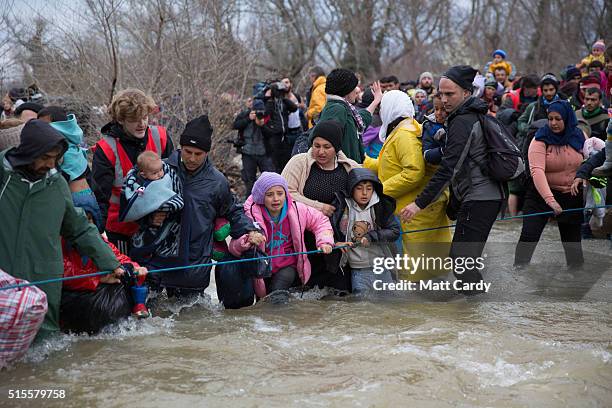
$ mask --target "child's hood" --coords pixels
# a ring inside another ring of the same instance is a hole
[[[357,184],[364,181],[369,181],[373,183],[375,192],[377,193],[378,197],[382,197],[383,193],[383,186],[381,182],[375,174],[371,170],[364,168],[354,168],[349,172],[347,184],[348,189],[347,190],[348,197],[352,197],[352,193]]]

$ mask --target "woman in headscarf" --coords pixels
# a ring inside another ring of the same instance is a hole
[[[523,210],[525,215],[553,211],[558,225],[568,265],[575,266],[580,265],[584,262],[581,244],[581,225],[584,216],[581,211],[563,213],[563,210],[583,207],[582,191],[578,189],[572,190],[572,185],[577,171],[583,160],[582,151],[586,136],[577,126],[577,118],[570,104],[563,99],[551,103],[548,108],[548,124],[537,132],[529,147],[528,156],[533,183],[526,192]],[[515,265],[524,265],[530,262],[542,232],[551,215],[524,217],[521,235],[515,251]]]
[[[357,110],[354,106],[359,95],[358,78],[352,71],[341,68],[332,70],[327,77],[325,91],[327,95],[327,102],[319,118],[318,123],[330,120],[336,120],[341,124],[343,131],[341,149],[346,156],[358,163],[362,163],[365,156],[362,135],[372,121],[372,115],[383,97],[379,82],[373,82],[372,89],[374,97],[368,108]]]
[[[396,209],[395,214],[399,215],[401,209],[416,199],[435,172],[436,166],[426,163],[423,156],[421,135],[422,129],[420,124],[414,119],[415,111],[410,97],[405,93],[398,90],[385,92],[381,104],[381,113],[382,125],[379,136],[384,143],[378,159],[366,158],[364,166],[376,172],[383,185],[383,192],[396,200]],[[449,228],[415,233],[402,233],[403,252],[410,256],[448,256],[449,244],[451,239]],[[446,226],[450,224],[446,211],[449,195],[448,190],[435,201],[408,222],[401,222],[402,231],[416,230]],[[411,276],[402,277],[409,279],[422,279],[439,272],[434,270],[426,271],[422,270]]]

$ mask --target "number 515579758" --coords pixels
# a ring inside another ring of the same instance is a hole
[[[22,389],[14,390],[10,389],[8,392],[8,399],[36,399],[40,398],[45,399],[62,399],[66,397],[66,393],[64,389],[59,390],[53,389]]]

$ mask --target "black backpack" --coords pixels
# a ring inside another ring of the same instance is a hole
[[[291,154],[292,157],[298,154],[305,153],[309,150],[311,143],[311,137],[314,127],[306,131],[302,132],[302,134],[296,138]]]
[[[498,181],[505,182],[518,178],[525,170],[525,163],[521,152],[514,137],[510,133],[505,126],[498,121],[495,117],[488,115],[479,115],[479,120],[487,147],[487,158],[486,163],[480,164],[485,174]]]
[[[526,178],[530,178],[531,176],[529,169],[528,154],[529,147],[537,132],[541,128],[548,124],[548,119],[539,119],[534,121],[530,124],[526,135],[523,142],[522,148],[522,152],[525,163],[526,169],[525,174]]]

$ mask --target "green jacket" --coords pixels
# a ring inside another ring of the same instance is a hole
[[[89,256],[100,270],[112,270],[120,266],[110,247],[103,241],[95,225],[89,223],[83,210],[74,206],[68,184],[58,171],[52,170],[42,179],[36,182],[30,182],[15,171],[5,157],[7,150],[0,153],[0,269],[17,278],[34,281],[63,277],[64,268],[61,241],[60,236],[73,245],[80,254]],[[39,339],[59,329],[59,313],[62,283],[58,282],[39,286],[47,295],[48,311],[38,335]]]
[[[342,139],[342,151],[347,157],[361,164],[364,160],[365,156],[365,152],[361,136],[357,132],[357,126],[348,108],[340,101],[332,100],[328,100],[317,122],[322,122],[326,120],[335,120],[342,124],[344,128],[344,133]],[[368,110],[360,110],[358,111],[364,122],[366,128],[372,123],[372,116]]]
[[[521,147],[526,138],[531,124],[538,120],[547,118],[547,111],[546,107],[542,104],[542,97],[539,97],[537,101],[530,103],[525,110],[517,120],[517,141]]]
[[[532,115],[534,114],[534,110],[536,105],[538,101],[530,103],[525,110],[518,119],[517,124],[517,129],[520,136],[524,136],[527,132],[530,125],[533,121]]]

